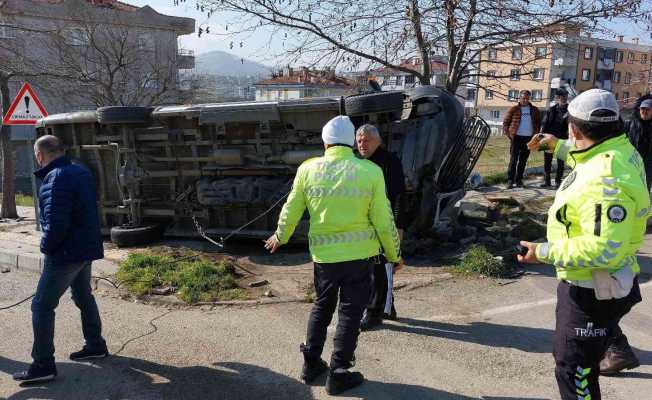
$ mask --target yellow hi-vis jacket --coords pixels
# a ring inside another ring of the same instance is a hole
[[[309,245],[313,261],[320,263],[332,263],[370,258],[381,253],[381,245],[386,258],[391,262],[398,262],[400,258],[400,241],[389,202],[387,198],[382,170],[371,161],[358,159],[354,155],[352,149],[345,146],[336,146],[327,149],[323,157],[315,158],[305,161],[298,169],[291,192],[280,214],[276,234],[281,244],[287,243],[307,208],[310,216]]]
[[[642,243],[646,228],[646,221],[649,214],[650,200],[646,185],[645,173],[641,157],[624,134],[600,142],[587,149],[578,151],[567,141],[558,141],[554,152],[556,157],[567,162],[573,169],[563,182],[548,213],[547,242],[537,246],[536,255],[539,260],[555,265],[558,279],[589,282],[592,278],[592,271],[603,270],[613,273],[627,266],[637,275],[640,271],[635,255]]]

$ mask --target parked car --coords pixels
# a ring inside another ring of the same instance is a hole
[[[367,122],[377,125],[388,149],[397,153],[402,161],[408,191],[403,202],[407,220],[414,221],[410,229],[420,231],[431,229],[444,206],[459,195],[489,135],[489,128],[479,116],[464,120],[462,104],[452,95],[435,87],[423,86],[408,92],[399,91],[370,93],[341,98],[324,98],[263,102],[248,102],[150,107],[105,107],[97,110],[51,115],[37,122],[37,136],[52,134],[62,139],[73,161],[86,165],[97,179],[98,203],[103,229],[120,247],[146,243],[163,235],[193,237],[200,234],[213,238],[225,237],[237,229],[238,236],[263,238],[271,234],[275,228],[279,212],[299,165],[306,159],[322,155],[321,127],[333,116],[348,114],[357,127]],[[305,238],[308,224],[305,220],[298,228],[298,239]]]

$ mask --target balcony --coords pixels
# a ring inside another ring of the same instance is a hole
[[[195,69],[195,58],[194,51],[190,50],[183,49],[179,49],[177,55],[177,65],[179,69]]]

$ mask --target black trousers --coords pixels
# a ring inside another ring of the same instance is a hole
[[[520,136],[516,135],[511,141],[510,152],[510,160],[508,170],[508,181],[513,182],[521,182],[522,180],[526,165],[530,152],[527,148],[527,143],[531,140],[531,136]]]
[[[609,337],[617,326],[618,321],[641,299],[639,286],[637,279],[630,293],[626,298],[600,301],[596,299],[594,290],[571,285],[563,281],[559,283],[557,291],[556,326],[554,337],[554,346],[553,353],[556,365],[555,373],[562,400],[601,400],[601,396],[599,384],[600,362],[608,346]]]
[[[371,292],[368,306],[367,307],[367,313],[374,317],[382,318],[384,313],[385,307],[387,301],[388,287],[388,280],[387,271],[385,265],[387,261],[384,257],[380,256],[378,262],[374,263],[373,265]],[[392,296],[392,305],[393,303],[393,294]]]
[[[554,156],[552,153],[544,152],[544,171],[546,179],[549,180],[551,175],[552,167],[552,161]],[[565,165],[563,160],[557,159],[557,167],[555,179],[555,184],[560,184],[562,180]]]
[[[367,259],[328,264],[314,263],[314,278],[316,294],[316,299],[309,318],[306,343],[300,347],[306,361],[312,361],[320,359],[327,335],[327,329],[330,324],[339,299],[338,322],[334,339],[334,346],[330,366],[331,370],[342,368],[346,369],[351,367],[360,331],[360,324],[363,312],[369,299],[371,268],[371,262]]]

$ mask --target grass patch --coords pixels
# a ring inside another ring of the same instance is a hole
[[[32,196],[20,193],[17,193],[15,196],[16,205],[19,206],[33,206],[34,204],[34,200]]]
[[[508,182],[507,181],[507,174],[504,172],[495,172],[483,177],[483,185],[490,186],[491,186]]]
[[[249,299],[248,293],[237,285],[237,277],[234,265],[223,261],[216,263],[200,258],[193,260],[175,261],[175,258],[165,254],[157,254],[149,252],[137,252],[129,254],[126,260],[122,262],[116,275],[117,279],[132,293],[137,296],[141,296],[151,293],[154,288],[171,287],[179,298],[187,303],[208,302],[226,300]]]
[[[486,182],[488,176],[499,173],[506,173],[508,167],[510,156],[510,142],[508,138],[504,136],[490,136],[486,144],[474,169],[481,174]],[[531,152],[527,163],[526,168],[543,166],[543,152]]]
[[[309,303],[314,303],[316,299],[316,293],[314,287],[315,286],[311,286],[307,288],[304,297],[304,302]]]
[[[15,202],[17,206],[25,206],[29,207],[34,206],[34,200],[32,196],[30,195],[25,194],[21,193],[16,193],[15,196]],[[2,198],[2,194],[0,192],[0,199]]]
[[[497,259],[483,246],[475,245],[469,248],[459,264],[455,267],[455,271],[465,275],[486,276],[498,278],[503,277],[509,274],[510,270],[503,260]]]

